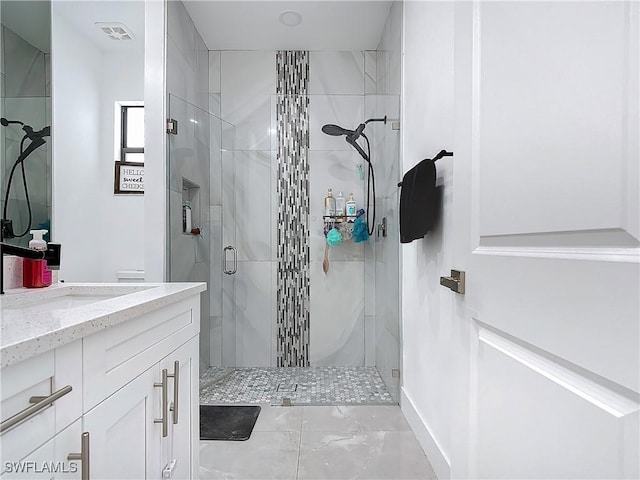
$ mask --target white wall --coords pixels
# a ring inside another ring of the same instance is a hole
[[[168,194],[166,186],[166,57],[165,51],[166,37],[166,3],[149,1],[145,3],[145,69],[144,90],[145,112],[145,156],[147,163],[145,169],[144,230],[145,234],[144,249],[145,277],[146,281],[161,282],[166,280],[167,264],[167,200]]]
[[[451,445],[450,425],[452,410],[451,373],[455,344],[450,324],[452,303],[450,292],[439,285],[439,277],[456,266],[451,265],[453,233],[451,229],[451,212],[452,173],[456,156],[437,162],[437,183],[444,185],[443,216],[439,226],[424,238],[402,246],[403,377],[402,384],[402,408],[439,477],[449,477],[449,453]],[[454,3],[407,1],[404,5],[403,115],[402,124],[403,146],[403,172],[407,171],[424,158],[429,158],[442,149],[453,150],[453,66],[454,44],[453,37]]]
[[[52,240],[62,244],[60,278],[69,281],[97,281],[103,279],[103,239],[105,232],[103,217],[104,211],[99,193],[104,183],[113,183],[100,177],[102,161],[112,161],[101,157],[101,120],[102,56],[100,51],[65,20],[63,10],[70,7],[57,1],[52,3],[52,51],[57,52],[52,57],[52,82],[54,86],[52,94],[53,116],[52,136],[53,150],[53,185]]]

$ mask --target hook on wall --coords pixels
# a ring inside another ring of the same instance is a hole
[[[450,152],[443,149],[434,156],[431,160],[434,162],[444,157],[449,157],[454,155],[453,152]],[[402,181],[397,184],[398,187],[402,187]]]

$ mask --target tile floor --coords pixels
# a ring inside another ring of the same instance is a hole
[[[396,404],[375,367],[309,367],[305,368],[291,367],[286,368],[268,367],[236,368],[226,367],[211,367],[200,375],[200,404],[261,404],[282,405],[285,398],[289,399],[292,405],[352,405],[356,404],[375,405],[391,405]]]
[[[431,480],[437,478],[398,406],[299,406],[287,407],[262,405],[262,410],[249,440],[236,442],[214,441],[200,441],[200,479],[285,480],[321,479],[325,480],[346,479],[360,479],[367,480],[382,479],[397,480],[414,479]]]

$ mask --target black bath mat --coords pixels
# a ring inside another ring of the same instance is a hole
[[[222,406],[200,405],[200,440],[216,440],[239,441],[248,440],[251,434],[261,410],[260,406]]]

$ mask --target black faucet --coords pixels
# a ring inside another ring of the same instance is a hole
[[[3,270],[4,264],[4,254],[15,255],[23,258],[34,259],[38,260],[43,259],[47,261],[47,267],[52,270],[58,270],[60,266],[60,261],[61,245],[54,243],[47,243],[47,251],[39,250],[35,250],[10,244],[0,241],[0,294],[4,294],[4,274]],[[0,240],[2,240],[2,236],[0,233]]]

